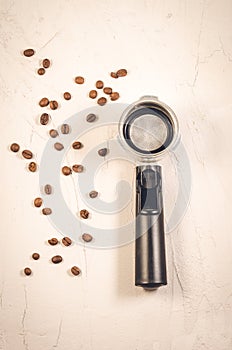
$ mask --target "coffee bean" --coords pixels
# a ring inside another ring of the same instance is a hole
[[[40,121],[41,125],[47,125],[49,121],[50,117],[49,114],[45,113],[43,113],[40,117]]]
[[[77,141],[72,144],[73,149],[77,150],[78,149],[82,148],[83,146],[81,142]]]
[[[22,151],[22,156],[26,159],[31,159],[33,156],[32,152],[29,150],[26,150]]]
[[[24,56],[29,57],[33,56],[35,53],[36,52],[32,49],[27,49],[23,51]]]
[[[125,69],[119,69],[116,73],[118,77],[123,77],[127,75],[127,70]]]
[[[105,86],[104,85],[103,81],[99,80],[98,80],[95,85],[97,89],[101,89]]]
[[[43,202],[42,198],[38,197],[34,199],[34,206],[37,207],[41,207],[41,206]]]
[[[47,69],[48,68],[50,67],[50,60],[46,58],[47,59],[43,59],[42,63],[43,67]]]
[[[51,259],[54,264],[58,264],[58,263],[62,262],[63,259],[62,258],[60,255],[55,255],[57,256],[53,256],[52,259]]]
[[[62,173],[66,176],[70,175],[72,172],[71,168],[67,166],[63,166],[65,167],[62,167]]]
[[[91,242],[93,238],[90,234],[86,233],[82,234],[82,239],[86,242]]]
[[[90,198],[96,198],[98,196],[98,192],[94,190],[90,192],[89,195]]]
[[[83,172],[83,168],[84,169],[82,165],[81,165],[76,164],[72,166],[72,170],[77,173],[79,173]]]
[[[71,269],[72,274],[76,276],[78,276],[81,272],[81,271],[77,266],[73,266]]]
[[[50,108],[53,110],[56,110],[58,107],[58,102],[54,100],[52,101],[50,101],[49,106],[50,104]]]
[[[70,100],[71,98],[71,94],[69,92],[65,92],[63,95],[65,100]]]
[[[29,171],[34,172],[36,172],[37,168],[37,164],[34,162],[30,162],[28,166]]]
[[[53,246],[58,244],[58,239],[54,238],[52,238],[48,240],[48,243]]]
[[[95,114],[91,113],[86,116],[86,121],[90,123],[94,122],[97,118],[97,116]]]
[[[44,107],[48,106],[49,102],[48,98],[45,97],[43,98],[39,101],[39,105],[42,107]]]
[[[53,129],[52,128],[49,132],[49,133],[52,138],[56,138],[58,135],[58,134],[57,130]]]
[[[70,128],[68,124],[62,124],[61,129],[61,133],[64,134],[69,134],[70,132]]]
[[[112,92],[112,88],[108,87],[105,87],[103,90],[104,93],[110,95]]]
[[[39,68],[37,71],[38,75],[44,75],[45,73],[45,69],[43,68]]]
[[[88,210],[84,209],[80,211],[80,214],[81,218],[86,219],[89,217],[89,213]]]
[[[107,100],[105,97],[102,97],[98,99],[97,102],[100,106],[102,106],[106,104]]]
[[[68,237],[64,237],[62,240],[62,243],[66,246],[70,246],[72,244],[72,240]]]
[[[97,97],[97,91],[95,90],[91,90],[89,93],[89,97],[93,99]]]
[[[98,154],[103,157],[105,157],[108,151],[107,148],[103,148],[99,150],[98,149]]]
[[[52,214],[52,209],[50,208],[43,208],[42,211],[43,215],[48,215]]]
[[[120,96],[118,92],[114,92],[110,94],[111,101],[113,101],[117,100]]]
[[[40,257],[41,256],[37,253],[33,253],[32,256],[32,257],[34,260],[38,260]]]
[[[75,77],[75,83],[79,84],[83,84],[84,82],[84,78],[80,76],[76,76],[78,77]]]
[[[44,190],[45,194],[49,195],[52,194],[52,186],[48,184],[47,183],[44,187]]]
[[[57,141],[54,145],[54,148],[59,151],[63,150],[64,147],[63,144],[62,144],[58,142]]]
[[[117,79],[118,77],[117,73],[113,72],[110,73],[112,74],[110,74],[112,78],[113,78]]]
[[[26,267],[24,270],[24,274],[28,276],[31,275],[32,271],[31,270],[29,267]]]
[[[11,143],[10,149],[11,151],[16,153],[17,152],[19,151],[20,147],[17,143],[13,143],[12,145]]]

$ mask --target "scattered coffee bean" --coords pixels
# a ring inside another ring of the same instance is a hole
[[[43,67],[47,69],[48,68],[50,67],[50,60],[46,58],[47,59],[43,59],[42,63]]]
[[[56,138],[58,135],[58,134],[57,130],[53,129],[52,128],[49,132],[49,134],[52,138]]]
[[[17,152],[19,151],[20,147],[17,143],[13,143],[12,145],[11,143],[10,149],[11,151],[16,153]]]
[[[58,239],[54,238],[52,238],[48,240],[48,243],[53,246],[58,244]]]
[[[72,274],[76,276],[78,276],[81,272],[81,271],[77,266],[73,266],[71,269]]]
[[[43,68],[39,68],[37,71],[38,75],[44,75],[45,73],[45,69]]]
[[[43,202],[42,198],[38,197],[34,199],[34,206],[37,207],[41,207],[41,206]]]
[[[41,125],[47,125],[49,121],[50,117],[49,114],[45,113],[43,113],[40,117],[40,121]]]
[[[62,243],[66,246],[70,246],[72,244],[72,240],[68,237],[64,237],[62,240]]]
[[[24,270],[24,274],[28,276],[31,275],[32,271],[31,270],[29,267],[26,267]]]
[[[107,100],[105,97],[102,97],[98,99],[97,102],[100,106],[102,106],[106,104]]]
[[[93,238],[90,234],[86,233],[85,233],[81,235],[83,236],[82,237],[83,241],[87,242],[91,242]]]
[[[36,52],[32,49],[27,49],[25,50],[24,50],[23,54],[25,55],[23,56],[29,57],[33,56],[35,53]]]
[[[39,101],[39,105],[42,107],[45,107],[49,105],[49,101],[48,98],[45,97],[43,98]]]
[[[77,150],[78,149],[82,148],[83,146],[83,144],[81,142],[77,141],[72,144],[73,149]]]
[[[31,159],[33,156],[32,152],[29,150],[26,150],[22,151],[22,156],[26,159]]]
[[[91,90],[89,93],[89,97],[93,99],[97,97],[97,91],[95,90]]]
[[[34,260],[38,260],[40,258],[40,254],[36,253],[34,253],[33,252],[32,257]]]
[[[50,101],[49,106],[50,104],[50,108],[53,110],[56,110],[58,107],[58,102],[54,100],[52,101]]]
[[[50,184],[46,184],[44,187],[44,190],[45,194],[49,195],[52,194],[52,186]]]
[[[81,218],[86,219],[89,217],[89,213],[88,210],[84,209],[80,211],[80,214]]]
[[[95,85],[97,89],[101,89],[105,86],[104,85],[103,81],[99,80],[98,80]]]
[[[91,113],[86,116],[86,121],[91,123],[95,121],[97,118],[97,116],[95,114]]]
[[[34,172],[36,172],[37,168],[37,164],[34,162],[30,162],[28,166],[29,171]]]
[[[72,170],[77,173],[79,173],[83,172],[83,168],[84,169],[82,165],[81,165],[76,164],[72,166]]]
[[[103,148],[99,150],[98,149],[98,154],[103,157],[105,157],[107,153],[108,149],[107,151],[107,148]]]
[[[75,79],[75,83],[78,84],[83,84],[84,82],[84,78],[80,76],[77,76]]]
[[[58,142],[57,141],[54,145],[54,148],[59,151],[63,150],[64,148],[63,144],[62,144]]]
[[[112,88],[108,87],[105,87],[103,90],[104,93],[110,95],[112,92]]]
[[[62,167],[62,173],[66,176],[70,175],[72,172],[71,168],[67,166],[63,166],[65,167]]]
[[[98,196],[98,192],[94,190],[90,192],[89,195],[90,198],[96,198]]]
[[[52,259],[51,259],[54,264],[58,264],[58,263],[62,262],[63,259],[62,258],[60,255],[55,255],[57,256],[53,256]]]
[[[65,92],[63,95],[64,99],[66,100],[70,100],[71,98],[71,94],[69,92]]]
[[[118,77],[123,77],[127,75],[127,70],[125,69],[119,69],[116,73]]]
[[[61,129],[61,133],[64,134],[69,134],[70,132],[70,128],[68,124],[62,124]]]
[[[48,215],[52,214],[52,209],[50,208],[43,208],[42,211],[43,215]]]
[[[113,78],[117,79],[118,77],[118,76],[115,72],[111,72],[111,74],[110,74],[112,78]]]
[[[113,101],[117,100],[120,96],[118,92],[112,92],[110,95],[111,101]]]

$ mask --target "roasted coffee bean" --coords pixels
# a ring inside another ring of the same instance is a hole
[[[31,275],[32,271],[29,267],[26,267],[24,270],[24,274],[28,276]]]
[[[97,97],[97,91],[95,90],[91,90],[89,93],[89,97],[93,99]]]
[[[47,59],[43,59],[42,63],[43,67],[47,69],[48,68],[50,67],[50,60],[46,58]]]
[[[118,92],[112,92],[110,95],[111,101],[113,101],[117,100],[120,96]]]
[[[70,175],[72,172],[71,168],[67,166],[63,166],[65,167],[62,167],[62,173],[66,176]]]
[[[108,150],[106,149],[108,148],[103,148],[99,150],[98,149],[98,154],[103,157],[106,156]]]
[[[80,211],[80,214],[81,218],[86,219],[89,217],[89,213],[88,210],[84,209]]]
[[[53,256],[52,259],[51,259],[54,264],[58,264],[58,263],[62,262],[63,259],[62,258],[60,255],[55,255],[57,256]]]
[[[82,148],[83,146],[81,142],[77,141],[72,144],[73,149],[77,150],[78,149]]]
[[[30,162],[28,166],[29,171],[34,172],[36,172],[37,168],[37,164],[34,162]]]
[[[37,71],[38,75],[44,75],[45,73],[45,69],[43,68],[39,68]]]
[[[48,98],[45,97],[43,98],[39,101],[39,105],[42,107],[45,107],[49,105],[49,101]]]
[[[49,134],[52,138],[56,138],[58,135],[58,134],[57,130],[53,129],[52,128],[49,132]]]
[[[26,159],[31,159],[33,156],[32,152],[29,150],[26,150],[22,151],[22,156]]]
[[[77,266],[73,266],[71,269],[72,274],[76,276],[78,276],[81,272],[81,271]]]
[[[23,56],[29,57],[33,56],[35,53],[36,52],[32,49],[27,49],[25,50],[24,50],[23,54],[25,55]]]
[[[41,207],[41,206],[43,202],[42,198],[38,197],[34,199],[34,206],[37,207]]]
[[[89,195],[90,198],[96,198],[98,196],[98,192],[94,190],[90,192]]]
[[[43,215],[48,215],[52,214],[52,209],[50,208],[43,208],[42,211]]]
[[[43,113],[40,117],[40,121],[41,125],[47,125],[49,121],[50,117],[49,114],[45,113]]]
[[[37,253],[33,253],[32,256],[32,257],[34,260],[38,260],[40,257],[41,256]]]
[[[61,133],[64,134],[69,134],[70,132],[70,128],[68,124],[62,124],[61,129]]]
[[[57,141],[54,145],[54,148],[59,151],[63,150],[64,148],[63,144],[62,144],[58,142]]]
[[[118,77],[117,73],[113,72],[110,73],[112,74],[110,74],[112,78],[113,78],[117,79]]]
[[[99,80],[98,80],[95,85],[97,89],[101,89],[105,86],[104,85],[103,81]]]
[[[106,104],[107,100],[105,97],[102,97],[98,99],[97,102],[100,106],[102,106]]]
[[[50,101],[49,106],[50,104],[50,108],[53,110],[56,110],[58,107],[58,102],[54,100],[52,101]]]
[[[84,78],[80,76],[77,76],[75,79],[75,83],[79,84],[83,84],[84,82]]]
[[[112,88],[108,87],[105,87],[103,90],[104,93],[110,95],[112,92]]]
[[[58,244],[58,239],[54,238],[52,238],[48,240],[48,243],[53,246]]]
[[[72,240],[68,237],[64,237],[62,240],[62,243],[66,246],[70,246],[72,244]]]
[[[11,143],[10,149],[11,151],[16,153],[17,152],[19,151],[20,147],[17,143],[13,143],[12,145]]]
[[[123,77],[127,75],[127,70],[125,69],[119,69],[116,73],[118,77]]]
[[[72,170],[77,173],[79,173],[83,172],[83,168],[84,169],[82,165],[81,165],[76,164],[72,166]]]
[[[86,121],[90,123],[94,122],[97,118],[97,116],[95,114],[91,113],[86,116]]]
[[[83,236],[82,237],[83,241],[87,242],[91,242],[93,238],[90,234],[86,233],[85,233],[81,235]]]
[[[44,187],[44,190],[45,194],[49,195],[52,194],[52,186],[50,184],[46,184]]]
[[[63,95],[64,99],[66,100],[70,100],[71,98],[71,94],[69,92],[65,92]]]

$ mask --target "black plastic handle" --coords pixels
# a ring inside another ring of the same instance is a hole
[[[147,165],[145,166],[138,166],[136,169],[136,241],[135,245],[136,249],[135,276],[135,285],[148,289],[154,289],[167,284],[165,249],[165,240],[163,212],[162,187],[161,167],[156,165]]]

